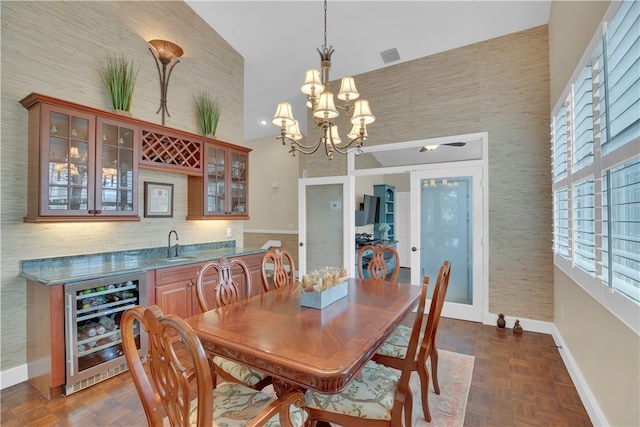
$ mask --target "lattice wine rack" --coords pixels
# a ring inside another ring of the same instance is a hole
[[[195,141],[184,138],[146,129],[142,129],[141,158],[141,165],[146,165],[150,167],[155,167],[162,166],[163,168],[170,167],[173,169],[181,169],[188,173],[202,171],[202,166],[201,141]]]

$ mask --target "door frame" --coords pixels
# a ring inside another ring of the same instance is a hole
[[[382,175],[410,173],[414,171],[438,171],[442,173],[450,169],[458,169],[475,167],[480,168],[481,174],[480,182],[481,190],[481,220],[482,227],[480,241],[480,261],[474,263],[474,271],[477,267],[480,271],[478,276],[474,273],[474,281],[477,276],[481,282],[480,289],[476,296],[476,287],[474,283],[474,302],[479,297],[478,306],[466,306],[472,308],[465,311],[460,309],[461,304],[445,303],[442,314],[446,317],[483,322],[483,316],[488,315],[489,289],[488,269],[489,249],[488,179],[488,132],[474,133],[387,144],[361,147],[360,152],[369,153],[410,148],[436,144],[444,144],[454,142],[464,142],[481,144],[481,158],[476,160],[396,166],[365,169],[356,169],[355,160],[358,150],[352,148],[347,154],[347,174],[351,181],[351,193],[346,201],[346,212],[355,210],[355,177],[362,176]],[[415,201],[412,188],[410,188],[409,213],[409,222],[412,227],[415,214],[413,214]],[[345,239],[355,234],[355,219],[351,219],[345,235]],[[474,243],[474,254],[477,249]],[[412,268],[414,263],[412,255]]]
[[[472,204],[470,208],[473,221],[471,241],[472,249],[472,297],[473,301],[471,305],[445,301],[442,312],[445,317],[482,322],[484,312],[488,311],[488,252],[485,245],[488,240],[485,234],[488,229],[487,192],[483,184],[483,173],[481,165],[470,165],[468,161],[463,165],[442,164],[437,167],[410,172],[410,230],[410,247],[418,249],[411,252],[411,273],[412,283],[420,283],[421,277],[419,269],[421,264],[421,218],[411,213],[420,210],[421,202],[421,184],[423,179],[430,179],[464,177],[471,177],[471,193]]]

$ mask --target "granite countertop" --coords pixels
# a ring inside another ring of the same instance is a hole
[[[234,257],[265,252],[265,249],[235,247],[235,241],[225,241],[208,243],[180,246],[179,257],[167,258],[167,247],[141,249],[85,255],[26,260],[21,260],[21,271],[20,276],[28,280],[45,285],[53,285],[65,283],[70,283],[128,273],[144,272],[151,270],[208,261],[224,257]]]

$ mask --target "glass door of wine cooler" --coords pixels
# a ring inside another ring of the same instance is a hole
[[[65,285],[65,299],[66,355],[67,361],[66,394],[72,393],[100,381],[121,373],[127,369],[123,351],[120,329],[120,320],[124,310],[137,305],[146,305],[146,285],[144,273],[138,274],[123,275]],[[146,334],[141,334],[136,329],[136,342],[142,358],[147,352]]]

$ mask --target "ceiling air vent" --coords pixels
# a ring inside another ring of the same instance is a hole
[[[388,64],[394,62],[400,61],[400,57],[398,52],[396,48],[392,48],[392,49],[387,50],[380,53],[381,58],[384,64]]]

